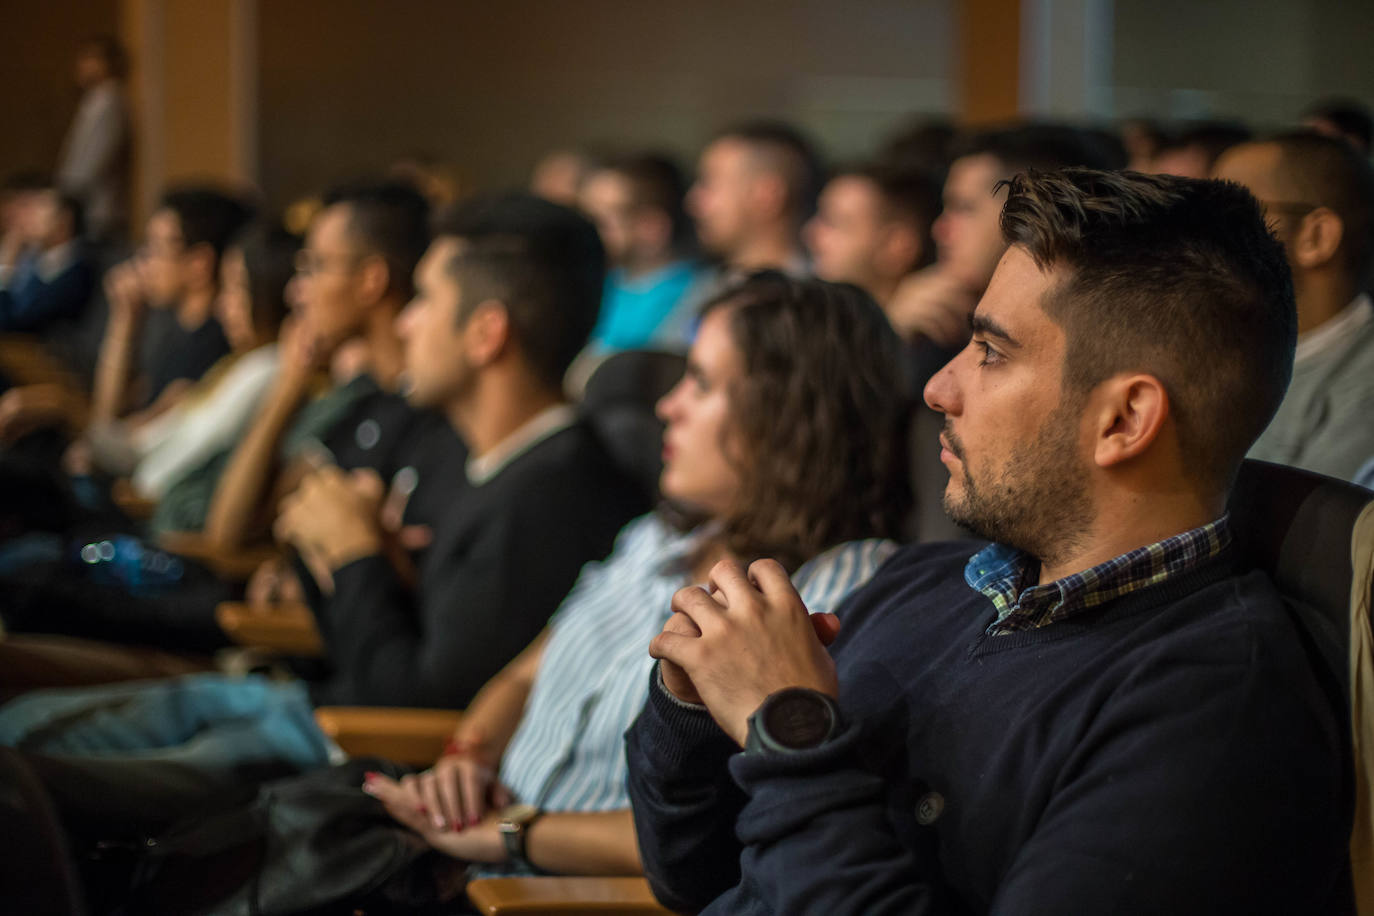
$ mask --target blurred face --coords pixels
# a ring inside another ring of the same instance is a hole
[[[732,422],[730,388],[743,379],[742,358],[729,327],[730,308],[713,309],[703,320],[689,354],[685,376],[658,404],[657,413],[666,424],[663,452],[664,466],[659,485],[664,498],[717,518],[727,513],[737,502],[741,484],[738,466],[740,450]]]
[[[78,86],[84,89],[96,85],[106,79],[109,75],[109,69],[104,57],[97,48],[85,48],[77,56],[75,66],[75,78]]]
[[[727,258],[741,247],[751,230],[750,200],[755,179],[748,147],[738,140],[724,138],[709,145],[700,157],[698,176],[687,197],[686,206],[695,223],[699,240],[707,250]]]
[[[943,212],[932,227],[940,266],[976,296],[983,293],[1006,247],[1000,228],[1001,196],[993,194],[993,186],[1004,176],[999,160],[990,155],[980,154],[957,159],[951,166],[943,192]]]
[[[812,255],[815,274],[825,281],[850,283],[871,289],[878,273],[875,259],[886,229],[879,189],[869,180],[859,176],[839,176],[827,184],[819,199],[817,213],[804,227],[804,239]]]
[[[460,251],[462,243],[458,239],[441,237],[431,244],[415,271],[415,296],[398,318],[397,331],[405,346],[405,368],[407,380],[407,400],[415,407],[441,407],[468,388],[473,372],[466,359],[462,342],[462,330],[458,318],[461,295],[460,285],[447,268],[449,263]]]
[[[70,222],[63,212],[58,194],[54,191],[41,191],[31,195],[26,212],[26,225],[23,233],[28,241],[45,248],[53,247],[69,240],[72,236]]]
[[[236,351],[243,351],[252,347],[256,339],[252,318],[252,299],[248,273],[242,250],[236,247],[228,248],[221,260],[219,289],[215,302],[215,314],[232,348]]]
[[[358,273],[364,256],[349,234],[349,210],[347,204],[336,204],[321,211],[312,224],[304,246],[297,257],[294,295],[301,319],[329,351],[363,331],[369,308],[358,296]]]
[[[1151,170],[1156,174],[1170,175],[1189,178],[1207,178],[1209,173],[1209,160],[1206,151],[1199,146],[1185,146],[1162,151],[1154,157]]]
[[[604,170],[592,174],[583,184],[579,197],[580,207],[595,224],[611,265],[618,266],[624,264],[632,251],[634,206],[630,182],[617,172]]]
[[[188,254],[177,213],[168,209],[160,209],[150,217],[146,228],[144,244],[140,250],[139,275],[150,303],[159,307],[166,307],[180,300],[186,294],[190,270]]]
[[[1086,484],[1089,444],[1080,443],[1081,409],[1074,398],[1064,399],[1062,385],[1065,339],[1062,329],[1039,307],[1042,296],[1054,286],[1054,274],[1043,274],[1021,248],[1008,249],[975,312],[972,342],[926,384],[925,401],[945,416],[941,458],[951,475],[944,494],[944,508],[953,520],[982,536],[1043,557],[1065,550],[1087,528],[1092,512]]]

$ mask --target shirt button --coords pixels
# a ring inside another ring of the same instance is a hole
[[[917,822],[923,826],[928,826],[934,823],[941,815],[944,809],[945,801],[940,793],[932,791],[922,796],[918,803],[917,810]]]
[[[380,425],[376,420],[366,419],[359,424],[355,432],[355,440],[359,447],[368,451],[377,445],[381,437],[381,430]]]

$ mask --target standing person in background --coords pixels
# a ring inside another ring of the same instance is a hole
[[[76,81],[82,92],[81,101],[64,142],[57,170],[57,181],[60,188],[80,201],[85,208],[89,236],[99,244],[120,241],[127,230],[126,200],[129,134],[129,116],[121,85],[126,71],[126,60],[123,48],[113,37],[98,34],[88,39],[78,52],[75,68]]]

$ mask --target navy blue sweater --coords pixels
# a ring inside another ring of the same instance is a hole
[[[1302,914],[1350,911],[1348,766],[1345,739],[1279,597],[1262,573],[1235,574],[1229,557],[1042,629],[1003,636],[984,635],[995,614],[990,601],[964,583],[962,569],[975,547],[957,544],[911,547],[896,555],[839,613],[844,624],[835,647],[845,725],[838,739],[793,760],[741,753],[704,713],[677,703],[655,682],[645,709],[628,734],[631,789],[641,853],[653,889],[670,908],[735,914],[1037,913]]]

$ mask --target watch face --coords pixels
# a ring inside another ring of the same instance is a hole
[[[834,724],[830,708],[819,698],[808,691],[799,690],[793,691],[789,690],[776,695],[766,706],[762,723],[766,732],[771,739],[782,746],[793,749],[804,749],[817,746],[828,737]]]
[[[509,824],[513,827],[523,827],[538,815],[539,809],[533,805],[525,804],[516,804],[503,809],[501,813],[501,827],[505,830],[505,825]]]

